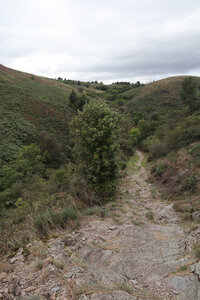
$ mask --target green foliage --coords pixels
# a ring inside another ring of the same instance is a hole
[[[77,95],[73,89],[72,91],[69,98],[70,102],[71,106],[72,105],[76,102],[77,98]]]
[[[167,148],[166,150],[166,145],[165,141],[161,140],[157,139],[159,138],[154,137],[150,139],[149,140],[147,144],[148,144],[148,149],[151,154],[151,155],[153,158],[157,158],[162,156],[166,154]]]
[[[193,111],[195,108],[195,103],[197,99],[196,86],[194,78],[190,77],[186,77],[184,81],[183,81],[181,94],[181,98],[183,102],[184,103],[188,105],[189,105],[191,111]]]
[[[18,153],[15,161],[14,162],[3,166],[0,170],[0,206],[5,205],[10,206],[17,198],[20,194],[22,189],[28,180],[30,180],[30,177],[36,174],[43,174],[45,166],[44,165],[43,158],[40,151],[39,147],[35,144],[31,144],[31,145],[23,147]]]
[[[70,95],[70,105],[73,109],[78,110],[82,110],[82,109],[86,102],[86,98],[84,94],[79,96],[74,92],[74,91],[73,89]]]
[[[61,146],[60,142],[56,139],[55,135],[49,133],[45,131],[44,131],[40,133],[39,141],[39,145],[44,157],[45,157],[45,162],[47,167],[56,168],[57,168],[61,165],[63,160],[64,160],[64,154],[61,148]]]
[[[166,163],[163,162],[159,163],[156,167],[156,168],[155,172],[156,176],[160,176],[164,174],[167,169],[167,167]]]
[[[34,143],[27,146],[25,146],[21,149],[17,155],[16,161],[15,161],[14,165],[18,173],[19,172],[20,173],[24,176],[38,174],[42,174],[44,171],[45,166],[44,165],[44,159],[38,146]]]
[[[4,162],[8,162],[12,160],[16,157],[16,154],[24,143],[29,143],[35,139],[36,132],[35,129],[34,125],[32,124],[28,121],[21,118],[18,114],[11,112],[6,112],[2,110],[1,112],[0,110],[0,159]]]
[[[99,199],[102,199],[113,195],[116,189],[117,167],[116,157],[118,150],[117,138],[118,130],[119,116],[107,106],[105,102],[94,100],[85,105],[82,112],[79,111],[77,116],[72,120],[71,132],[75,142],[74,153],[74,157],[77,167],[91,189],[95,192]]]
[[[64,228],[68,224],[69,220],[76,220],[78,216],[77,212],[74,208],[70,207],[68,207],[59,212],[57,212],[51,209],[42,212],[38,212],[34,217],[34,224],[38,232],[43,235],[47,233],[48,230],[58,227]]]
[[[146,214],[146,216],[149,220],[154,221],[154,215],[152,211],[148,211]]]
[[[146,120],[142,119],[144,120],[139,120],[138,124],[138,128],[140,132],[140,134],[142,138],[146,138],[148,136],[153,134],[157,126],[157,125],[156,121],[150,121]]]
[[[138,128],[134,128],[133,126],[129,132],[131,139],[134,145],[136,145],[140,142],[139,141],[141,138],[140,130]]]

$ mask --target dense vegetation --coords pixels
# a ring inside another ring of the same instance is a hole
[[[140,83],[118,82],[108,85],[96,81],[90,82],[73,81],[60,78],[56,80],[40,77],[12,70],[0,65],[0,136],[0,229],[2,233],[0,240],[0,253],[16,248],[36,235],[46,235],[49,231],[58,227],[77,226],[81,211],[94,204],[101,204],[114,197],[117,187],[117,182],[126,167],[128,159],[132,156],[134,147],[138,147],[147,153],[149,166],[151,170],[151,180],[160,184],[170,199],[175,200],[177,209],[190,218],[194,210],[200,210],[200,205],[198,199],[199,191],[200,157],[200,77],[177,77],[165,79],[145,85]]]

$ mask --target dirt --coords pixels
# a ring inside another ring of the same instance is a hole
[[[118,300],[163,299],[194,300],[200,299],[200,266],[194,254],[193,245],[199,241],[199,235],[200,231],[198,225],[192,232],[193,223],[183,224],[178,214],[174,211],[173,204],[165,202],[157,189],[148,182],[149,172],[142,166],[144,155],[138,151],[139,159],[136,165],[136,171],[129,170],[129,174],[121,181],[119,196],[115,203],[111,203],[106,206],[104,217],[92,216],[85,217],[80,228],[76,231],[68,232],[58,232],[46,241],[35,241],[24,249],[20,249],[16,255],[5,262],[5,266],[0,273],[0,299],[26,299],[34,295],[39,297],[31,299],[69,299],[92,300],[114,299]]]

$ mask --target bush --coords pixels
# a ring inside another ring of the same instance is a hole
[[[17,199],[20,195],[25,185],[34,175],[38,174],[40,175],[44,173],[45,166],[43,162],[43,158],[41,154],[40,150],[36,144],[32,144],[28,146],[25,146],[18,152],[16,160],[12,163],[3,166],[0,170],[0,206],[11,206]]]
[[[151,154],[153,158],[157,158],[162,156],[166,154],[166,145],[164,141],[160,141],[159,139],[155,138],[151,139],[148,143],[148,147],[149,151]]]
[[[161,178],[161,174],[162,175],[166,172],[167,168],[167,167],[166,163],[161,162],[161,163],[158,164],[156,168],[155,174],[157,175],[155,176],[160,176]]]
[[[119,118],[118,114],[110,109],[105,102],[99,101],[91,101],[85,105],[82,112],[78,110],[78,115],[72,120],[71,127],[71,134],[75,142],[73,157],[78,170],[85,180],[89,187],[96,195],[96,199],[101,202],[107,198],[113,196],[116,189],[116,182],[118,175],[117,155],[119,147],[117,141]]]
[[[139,141],[141,138],[140,130],[138,128],[134,128],[133,126],[129,132],[129,134],[134,145],[136,145],[140,142]]]

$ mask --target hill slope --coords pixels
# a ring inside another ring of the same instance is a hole
[[[9,161],[13,159],[21,146],[34,141],[38,141],[40,135],[43,131],[47,131],[55,136],[61,144],[63,152],[68,143],[68,125],[71,118],[75,112],[69,105],[69,97],[72,91],[72,89],[79,93],[78,88],[55,80],[37,76],[17,71],[0,65],[0,149],[0,161]]]

